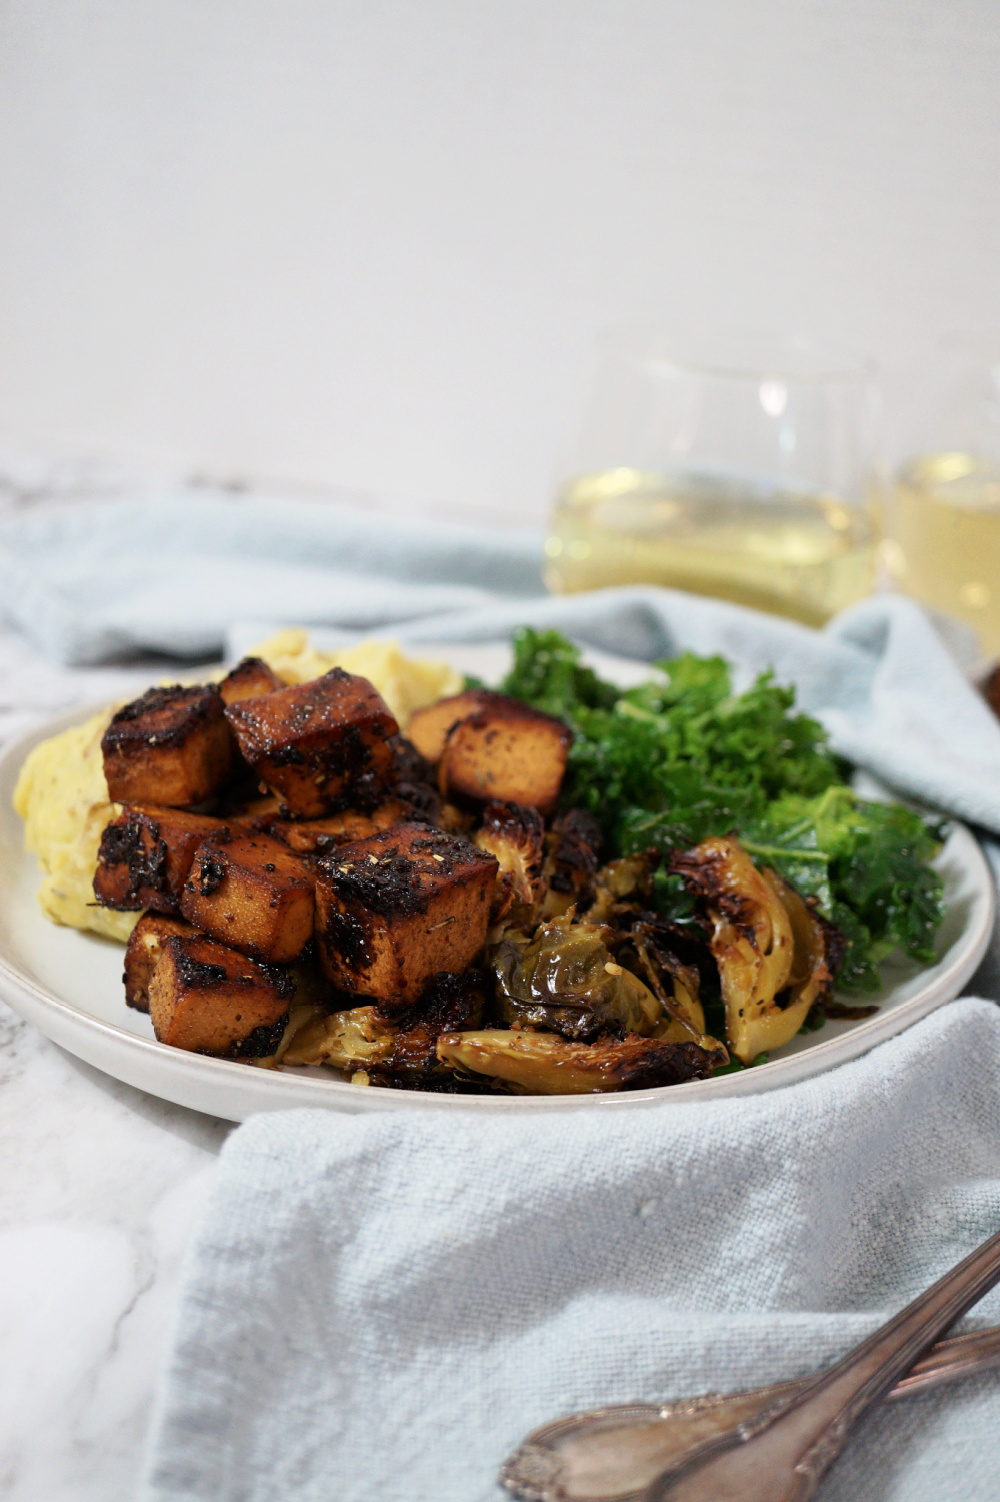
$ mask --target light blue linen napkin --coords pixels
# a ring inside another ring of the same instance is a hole
[[[1000,833],[1000,727],[919,608],[899,597],[875,597],[846,612],[822,632],[720,602],[653,588],[613,589],[553,599],[541,592],[539,535],[407,523],[318,503],[224,497],[183,491],[154,500],[53,507],[0,522],[0,601],[10,620],[50,654],[66,662],[91,663],[144,649],[196,656],[223,649],[233,621],[254,619],[262,633],[285,622],[336,627],[340,636],[378,631],[411,643],[504,641],[517,624],[551,625],[594,647],[651,661],[687,649],[725,654],[747,675],[770,667],[798,688],[800,704],[825,722],[836,749],[896,789]]]
[[[485,1120],[467,1109],[360,1115],[297,1111],[251,1119],[226,1144],[212,1201],[190,1261],[143,1494],[144,1502],[480,1502],[502,1496],[495,1477],[502,1460],[532,1427],[582,1408],[738,1388],[807,1373],[843,1353],[1000,1226],[1000,1009],[981,1000],[953,1003],[856,1062],[783,1091],[711,1103],[603,1108]],[[991,1502],[997,1495],[996,1445],[1000,1443],[1000,1377],[988,1375],[880,1410],[867,1419],[822,1489],[823,1502]],[[973,1310],[973,1325],[1000,1321],[1000,1291]]]

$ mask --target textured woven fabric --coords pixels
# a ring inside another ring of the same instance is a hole
[[[312,503],[180,493],[154,500],[57,507],[0,522],[0,603],[14,624],[51,655],[64,662],[92,663],[145,649],[195,656],[223,649],[232,622],[253,617],[261,633],[282,622],[336,627],[340,638],[376,630],[410,642],[503,641],[520,622],[557,626],[585,644],[650,661],[686,649],[723,653],[748,673],[770,667],[797,687],[801,704],[824,720],[837,750],[900,790],[1000,833],[1000,726],[951,658],[922,612],[904,598],[880,596],[847,611],[822,632],[724,603],[651,588],[615,589],[566,598],[546,598],[539,582],[540,536],[413,524]]]
[[[502,1495],[494,1480],[502,1459],[532,1427],[581,1407],[731,1389],[806,1373],[850,1347],[1000,1225],[1000,1010],[967,999],[947,1007],[862,1059],[783,1091],[704,1104],[613,1107],[486,1120],[467,1110],[348,1116],[304,1110],[256,1118],[235,1133],[224,1151],[214,1198],[190,1262],[144,1502],[484,1502]],[[822,1488],[823,1501],[986,1502],[998,1495],[994,1446],[1000,1443],[1000,1377],[986,1376],[884,1409],[867,1420]],[[1000,1292],[973,1310],[973,1323],[1000,1321]]]

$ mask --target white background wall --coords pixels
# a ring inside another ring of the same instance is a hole
[[[578,400],[593,335],[603,325],[639,317],[796,331],[852,344],[886,362],[900,390],[891,444],[904,445],[905,414],[937,336],[950,329],[1000,328],[1000,5],[997,0],[0,0],[0,428],[26,439],[58,439],[208,468],[360,486],[401,498],[536,517],[544,506],[554,458]]]

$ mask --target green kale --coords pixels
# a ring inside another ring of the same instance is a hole
[[[945,832],[939,821],[930,822],[901,805],[860,800],[847,786],[834,786],[812,801],[790,793],[774,801],[760,820],[740,830],[742,843],[759,865],[773,865],[803,896],[815,898],[821,912],[845,930],[849,946],[839,977],[842,986],[868,990],[880,988],[877,963],[898,947],[906,956],[925,964],[934,962],[934,936],[943,918],[942,879],[930,864]]]
[[[501,692],[528,702],[543,711],[575,724],[576,712],[580,709],[614,706],[621,692],[618,688],[599,679],[593,671],[581,664],[579,651],[556,630],[538,631],[530,627],[521,627],[513,636],[514,663],[499,688]]]
[[[557,632],[524,628],[514,636],[514,665],[500,689],[566,721],[575,731],[563,788],[562,805],[586,808],[600,821],[612,856],[654,847],[664,853],[735,831],[758,865],[771,865],[846,933],[847,951],[838,979],[841,986],[872,991],[882,986],[877,964],[896,948],[924,964],[934,960],[933,939],[943,915],[941,878],[930,865],[943,829],[898,805],[860,801],[846,783],[846,766],[830,751],[822,725],[794,709],[794,690],[775,683],[772,673],[763,673],[743,694],[735,695],[725,660],[687,653],[656,665],[658,677],[624,692],[581,664],[579,651]],[[679,924],[694,922],[694,907],[678,879],[660,870],[655,879],[655,899],[662,913]]]

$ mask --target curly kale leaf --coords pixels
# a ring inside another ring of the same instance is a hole
[[[743,694],[735,695],[725,660],[687,653],[655,665],[659,676],[624,692],[581,664],[579,651],[557,632],[523,628],[515,637],[515,661],[501,689],[567,721],[575,730],[563,790],[563,805],[586,808],[601,822],[611,855],[626,855],[651,846],[665,852],[735,830],[759,866],[773,866],[845,932],[849,947],[838,978],[841,985],[868,990],[881,987],[878,963],[896,948],[922,964],[933,961],[933,938],[943,916],[941,879],[930,864],[942,830],[899,805],[862,802],[846,784],[844,764],[830,751],[824,729],[810,716],[794,712],[794,692],[765,672]],[[656,876],[659,906],[677,922],[690,915],[675,880]]]
[[[513,636],[514,663],[499,687],[499,691],[529,703],[541,710],[575,724],[577,711],[587,708],[608,708],[614,705],[621,693],[620,689],[601,680],[593,670],[580,664],[580,651],[556,630],[538,631],[530,627],[521,627]]]
[[[931,863],[944,832],[941,825],[901,806],[860,800],[847,786],[835,786],[813,801],[789,794],[773,802],[762,817],[740,831],[743,843],[758,865],[773,865],[803,896],[816,898],[820,911],[844,930],[849,946],[838,978],[842,987],[869,990],[881,988],[877,964],[896,948],[920,963],[933,963],[935,934],[943,918],[943,882]]]
[[[622,693],[611,710],[578,707],[574,723],[579,735],[572,746],[565,788],[566,799],[586,807],[602,821],[611,844],[635,850],[638,824],[647,823],[647,842],[662,847],[693,843],[712,834],[720,834],[762,815],[770,800],[787,791],[813,796],[841,778],[838,763],[827,747],[824,729],[809,716],[793,713],[794,691],[775,684],[771,674],[763,674],[743,695],[732,694],[727,665],[719,658],[699,659],[688,654],[661,666],[664,678]]]

